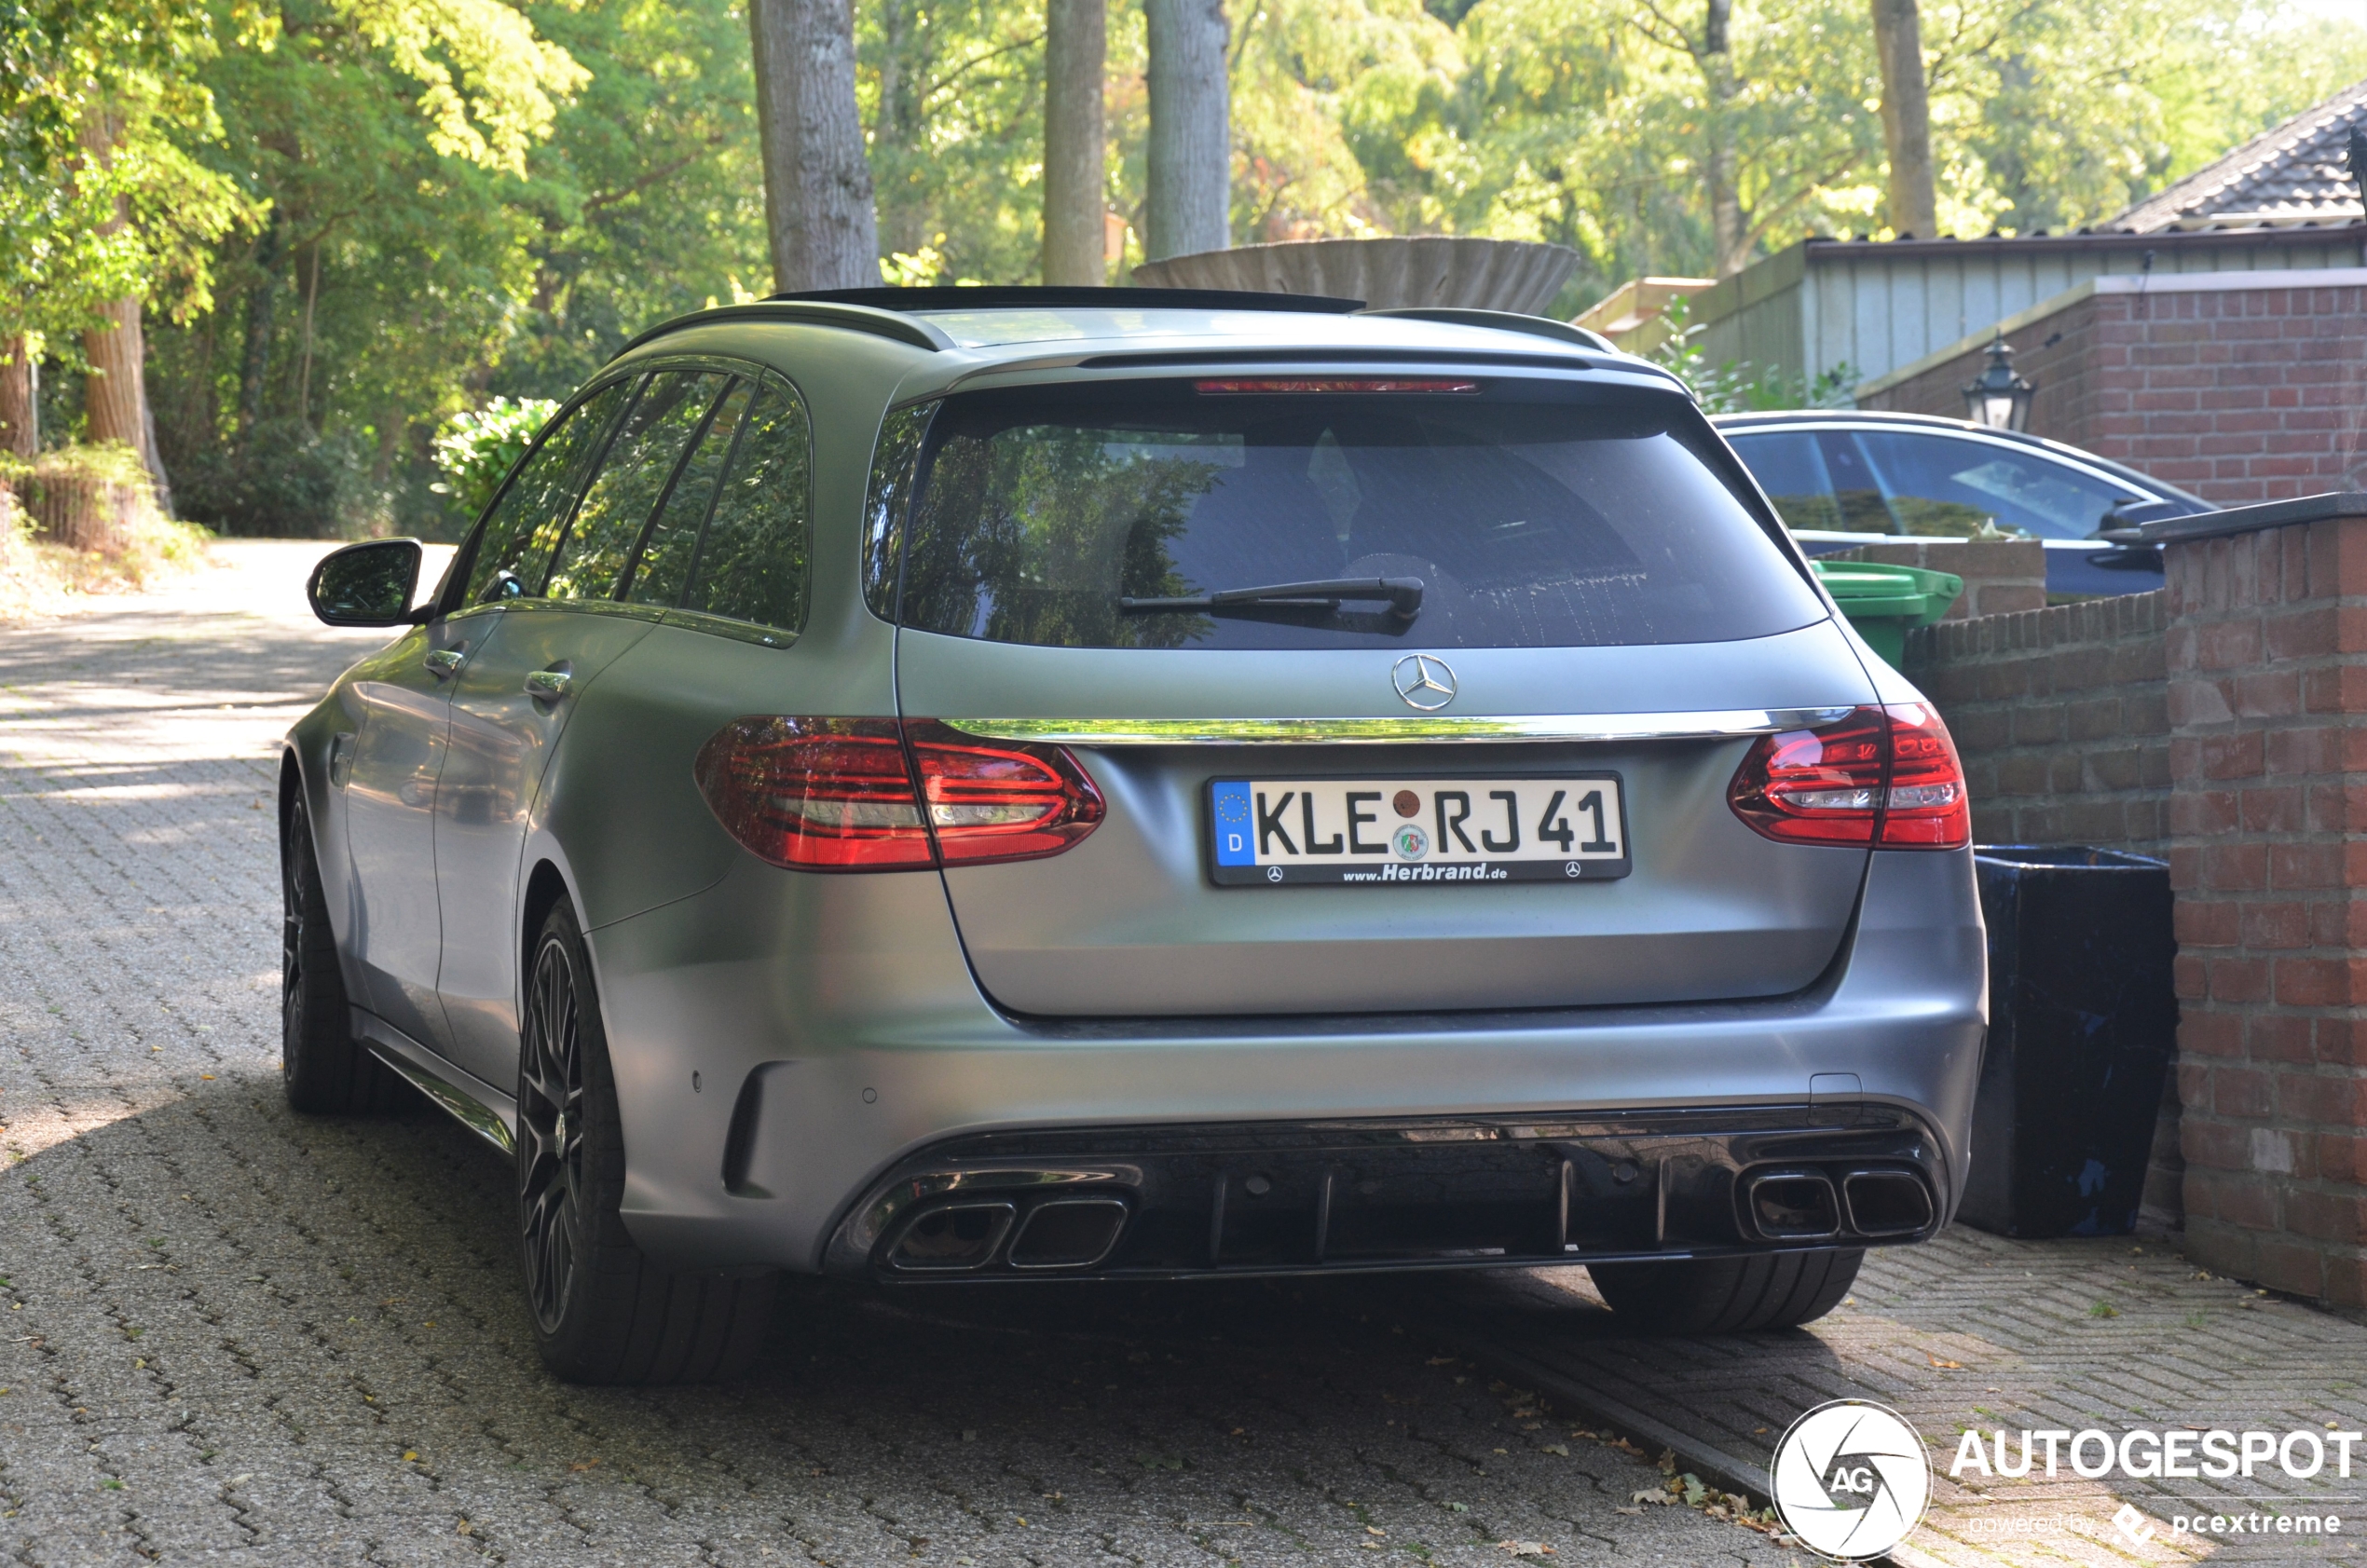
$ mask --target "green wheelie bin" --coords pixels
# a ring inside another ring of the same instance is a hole
[[[1838,562],[1819,559],[1811,563],[1822,582],[1863,638],[1895,669],[1900,665],[1907,631],[1941,620],[1964,589],[1963,579],[1956,575],[1922,568],[1866,562]]]

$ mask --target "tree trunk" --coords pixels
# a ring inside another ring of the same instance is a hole
[[[133,296],[111,302],[102,311],[114,324],[84,331],[82,340],[90,370],[85,391],[86,440],[91,443],[122,443],[138,454],[148,471],[159,509],[171,515],[170,486],[157,450],[153,416],[145,393],[142,301]]]
[[[1750,240],[1739,186],[1740,157],[1731,109],[1739,89],[1733,72],[1730,40],[1731,0],[1707,0],[1703,40],[1696,59],[1707,91],[1707,142],[1706,172],[1711,210],[1716,275],[1723,279],[1740,272],[1748,265]]]
[[[86,438],[90,443],[120,443],[141,451],[146,444],[141,381],[144,348],[140,305],[136,299],[111,302],[103,310],[113,325],[84,330],[82,340],[89,369],[85,393]]]
[[[239,383],[238,406],[239,440],[242,444],[263,416],[272,336],[274,330],[282,236],[280,223],[276,219],[267,225],[258,240],[254,259],[262,277],[248,292]]]
[[[1147,260],[1228,248],[1230,157],[1228,61],[1229,29],[1221,0],[1145,0],[1148,60]]]
[[[1927,86],[1921,51],[1918,0],[1871,0],[1874,28],[1883,88],[1881,112],[1889,160],[1888,208],[1892,229],[1898,238],[1936,239],[1936,180],[1932,156]]]
[[[873,188],[855,93],[855,57],[850,0],[750,0],[748,8],[767,204],[768,232],[776,289],[782,292],[879,286],[880,282]]]
[[[158,507],[171,515],[170,484],[157,451],[144,378],[144,345],[140,297],[132,294],[108,303],[101,311],[114,325],[84,331],[83,340],[91,373],[86,383],[86,439],[93,443],[121,441],[138,454],[150,476]],[[120,119],[101,108],[85,118],[79,137],[85,158],[102,166],[111,159],[122,129]],[[116,232],[130,223],[128,205],[118,197],[114,212],[101,226],[102,235]]]
[[[1099,285],[1105,281],[1105,142],[1103,92],[1106,55],[1106,0],[1047,0],[1046,47],[1044,232],[1042,275],[1046,284]]]
[[[28,337],[22,334],[0,343],[0,449],[29,459],[38,455],[39,445],[37,366],[32,355]]]

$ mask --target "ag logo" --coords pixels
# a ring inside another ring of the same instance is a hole
[[[1855,1561],[1881,1556],[1904,1540],[1921,1520],[1930,1500],[1931,1469],[1922,1440],[1908,1422],[1885,1407],[1861,1400],[1840,1400],[1815,1408],[1795,1422],[1777,1445],[1772,1478],[1772,1500],[1786,1528],[1808,1548],[1830,1559]]]

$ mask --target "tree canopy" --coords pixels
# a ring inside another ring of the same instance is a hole
[[[129,293],[148,302],[151,401],[181,506],[198,519],[240,531],[453,530],[459,509],[436,490],[431,442],[450,417],[493,400],[564,396],[635,332],[670,315],[771,288],[747,19],[739,0],[0,0],[0,345],[32,332],[48,353],[44,422],[54,440],[74,434],[77,332],[103,301]],[[1555,240],[1584,258],[1558,307],[1570,313],[1640,273],[1705,275],[1813,234],[1888,234],[1881,75],[1865,0],[1229,0],[1233,240],[1438,232]],[[1940,228],[1961,236],[2090,225],[2367,73],[2367,30],[2277,0],[1922,0]],[[1042,258],[1044,10],[1042,0],[855,0],[857,97],[875,187],[883,276],[902,282],[1032,282]],[[1105,197],[1126,238],[1114,282],[1142,254],[1146,112],[1144,13],[1130,2],[1108,8]],[[90,126],[103,117],[115,134],[108,157],[90,156]]]

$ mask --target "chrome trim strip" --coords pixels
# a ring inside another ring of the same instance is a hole
[[[979,738],[1096,746],[1261,743],[1386,743],[1483,741],[1599,743],[1745,737],[1813,728],[1843,719],[1853,709],[1844,705],[1814,708],[1595,715],[1291,718],[1168,719],[959,717],[941,720],[951,728]]]
[[[349,1010],[353,1034],[372,1054],[493,1148],[507,1155],[514,1152],[513,1130],[514,1102],[489,1085],[480,1084],[458,1070],[445,1064],[385,1020],[357,1006]]]
[[[410,1083],[435,1104],[494,1148],[506,1154],[514,1152],[514,1141],[510,1127],[499,1115],[458,1088],[417,1067],[373,1043],[372,1054]]]

